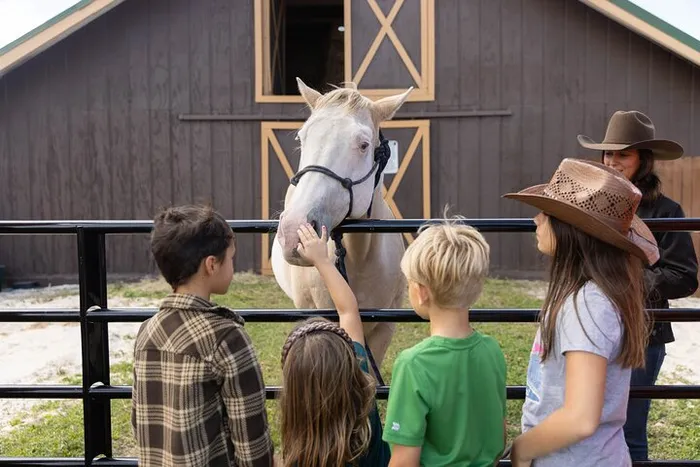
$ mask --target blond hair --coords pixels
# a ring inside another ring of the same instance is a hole
[[[479,232],[472,227],[458,223],[464,217],[456,216],[450,220],[446,220],[440,223],[423,225],[418,231],[419,235],[407,249],[401,261],[401,269],[407,279],[427,287],[431,292],[434,305],[446,308],[471,307],[480,296],[489,267],[490,246]]]

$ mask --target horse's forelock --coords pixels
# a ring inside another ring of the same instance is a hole
[[[335,89],[319,97],[315,106],[315,110],[332,107],[336,107],[349,112],[353,113],[372,108],[372,101],[363,96],[356,88],[345,87]]]

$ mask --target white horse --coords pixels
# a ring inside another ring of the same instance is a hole
[[[271,262],[274,275],[280,287],[293,301],[297,308],[333,308],[333,303],[317,271],[301,258],[296,249],[299,242],[297,229],[301,223],[310,222],[319,233],[322,225],[326,226],[329,233],[346,218],[356,219],[366,218],[371,205],[371,219],[395,219],[382,194],[383,175],[375,187],[375,149],[379,144],[379,124],[392,118],[407,98],[412,88],[401,94],[383,98],[374,102],[360,94],[355,87],[335,89],[324,95],[308,87],[297,77],[299,90],[312,113],[297,134],[302,148],[299,166],[296,181],[288,187],[278,229],[273,242]],[[343,245],[346,250],[345,264],[349,283],[356,295],[360,308],[401,308],[406,290],[405,280],[400,270],[400,260],[405,250],[403,236],[399,233],[349,233],[343,235]],[[395,330],[395,323],[374,322],[364,324],[366,340],[379,369]],[[328,246],[331,257],[335,258],[334,242],[330,238]],[[344,187],[341,180],[346,178],[359,183]]]

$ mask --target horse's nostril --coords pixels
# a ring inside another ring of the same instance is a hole
[[[311,220],[310,223],[312,227],[320,237],[320,234],[321,236],[320,229],[318,226],[318,222],[315,220]]]

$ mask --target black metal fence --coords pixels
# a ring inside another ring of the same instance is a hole
[[[117,309],[108,307],[105,244],[105,235],[150,233],[152,221],[0,221],[0,235],[76,235],[78,251],[80,307],[76,310],[52,309],[8,309],[0,311],[0,322],[79,322],[81,331],[82,365],[82,385],[0,385],[0,398],[37,399],[82,399],[84,415],[84,458],[16,458],[0,457],[0,465],[27,466],[103,466],[137,466],[137,458],[113,458],[110,400],[131,398],[131,387],[111,385],[108,334],[108,322],[141,322],[153,315],[156,309]],[[334,310],[260,309],[236,310],[249,322],[289,322],[320,315],[337,320]],[[415,232],[421,224],[435,220],[368,220],[364,221],[346,221],[338,230],[345,232]],[[659,385],[631,388],[631,398],[672,399],[700,399],[700,386]],[[474,309],[469,316],[472,322],[534,322],[538,309]],[[484,232],[533,232],[535,227],[531,219],[468,219],[463,222]],[[422,321],[409,309],[366,309],[360,311],[364,321],[415,322]],[[700,231],[700,219],[647,219],[646,223],[654,231]],[[277,221],[269,220],[229,221],[233,230],[238,233],[266,234],[277,229]],[[700,321],[700,309],[675,308],[670,310],[651,310],[656,321]],[[636,466],[700,466],[700,461],[665,460],[634,463]],[[524,399],[524,386],[508,386],[507,399]],[[388,398],[389,386],[381,386],[377,392],[377,399]],[[267,387],[267,399],[274,399],[279,392],[280,387]],[[501,461],[503,467],[511,464],[507,461]]]

